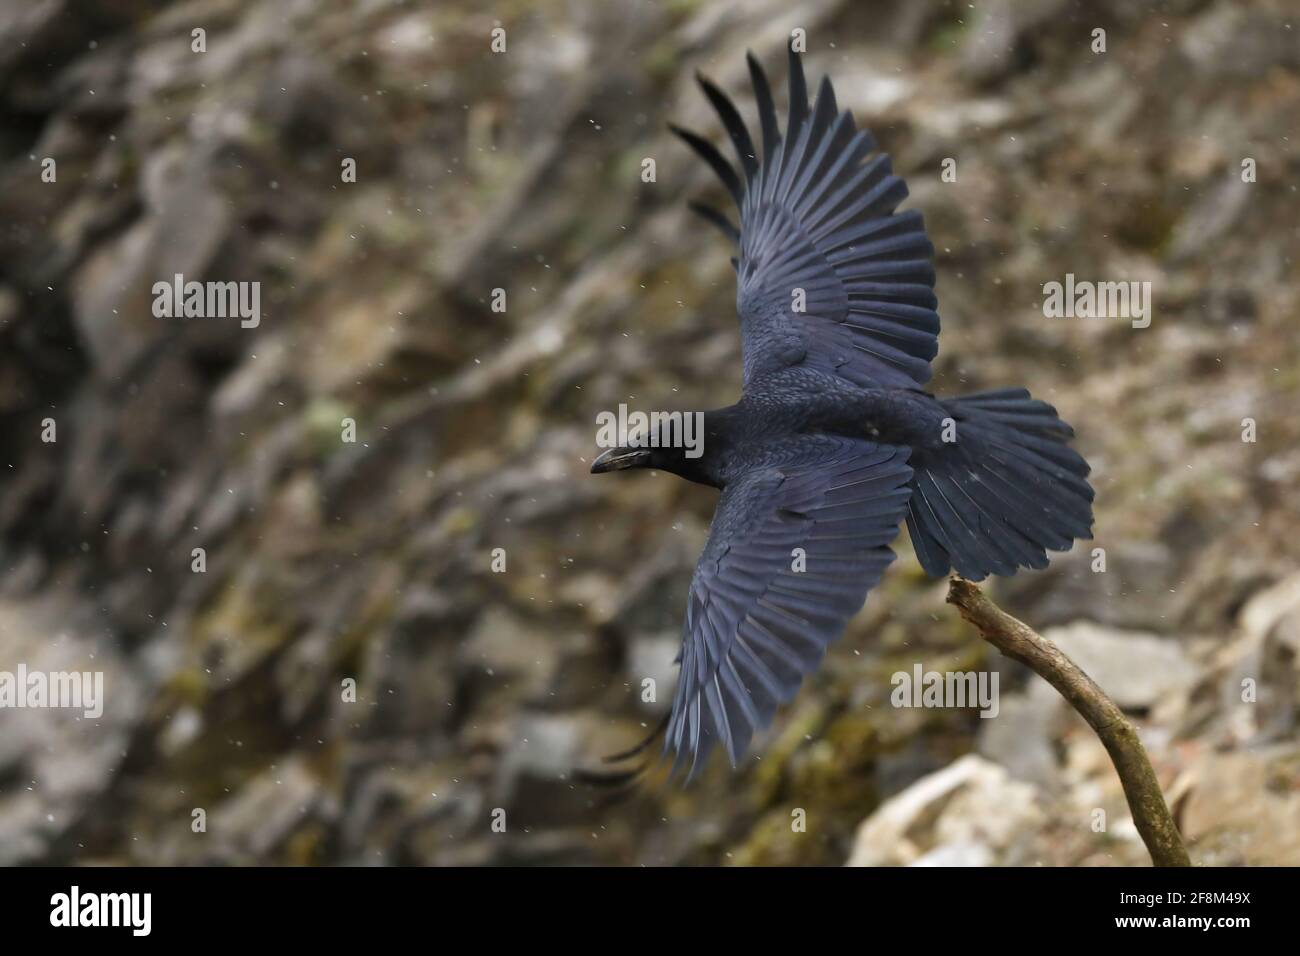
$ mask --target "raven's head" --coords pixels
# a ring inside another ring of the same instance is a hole
[[[609,430],[602,429],[600,444],[607,449],[592,462],[590,471],[594,474],[631,469],[653,469],[668,472],[695,481],[711,483],[704,473],[705,433],[704,413],[696,412],[673,412],[648,415],[621,433],[622,443],[616,443],[613,416],[605,423]]]
[[[694,482],[717,487],[717,483],[706,468],[704,459],[689,457],[681,447],[648,448],[631,445],[611,448],[600,454],[591,464],[591,474],[598,474],[629,469],[650,469],[666,472]]]

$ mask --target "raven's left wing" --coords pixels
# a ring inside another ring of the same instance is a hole
[[[725,125],[741,165],[738,171],[708,141],[691,132],[673,128],[718,173],[741,211],[739,230],[718,211],[693,203],[692,207],[739,244],[737,306],[741,326],[745,383],[759,373],[800,365],[840,377],[859,387],[917,387],[929,380],[939,329],[931,246],[918,211],[894,212],[908,192],[903,180],[891,172],[890,157],[877,152],[870,132],[856,129],[850,112],[839,112],[829,78],[824,79],[810,113],[800,56],[790,51],[790,114],[784,136],[780,132],[767,79],[751,55],[749,63],[762,128],[762,160],[738,111],[722,92],[702,77],[700,83]]]
[[[838,637],[895,555],[889,547],[907,510],[911,473],[905,448],[831,436],[804,436],[782,451],[782,463],[759,469],[728,485],[719,499],[707,543],[692,579],[685,622],[679,679],[665,738],[665,751],[676,751],[675,768],[689,755],[693,769],[720,738],[734,766],[756,730],[769,724],[778,705],[792,699],[803,677],[817,667],[828,645]]]

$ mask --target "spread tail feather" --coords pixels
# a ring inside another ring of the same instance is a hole
[[[1090,469],[1084,459],[1065,444],[1074,433],[1049,404],[1031,398],[1025,389],[1005,389],[941,401],[954,425],[955,440],[938,449],[912,455],[914,473],[907,523],[917,557],[928,575],[945,576],[950,569],[975,582],[990,574],[1009,575],[1021,567],[1038,569],[1048,566],[1047,550],[1068,551],[1075,539],[1091,539],[1093,490],[1086,479]]]

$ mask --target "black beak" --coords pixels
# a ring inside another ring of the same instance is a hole
[[[614,448],[608,450],[601,454],[592,462],[590,470],[591,474],[597,474],[642,466],[648,463],[650,459],[650,451],[643,449]]]

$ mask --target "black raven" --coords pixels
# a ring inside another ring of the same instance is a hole
[[[941,400],[924,391],[939,333],[933,252],[918,211],[895,212],[908,190],[867,130],[857,130],[850,112],[838,110],[830,79],[824,79],[810,111],[800,55],[790,50],[789,117],[782,136],[767,79],[752,54],[747,58],[761,123],[762,158],[734,105],[715,85],[698,77],[735,147],[739,170],[698,134],[673,128],[718,174],[740,209],[739,229],[717,210],[692,206],[736,243],[737,302],[743,349],[742,394],[738,404],[703,413],[704,441],[696,457],[668,434],[644,434],[595,458],[591,472],[652,467],[722,490],[706,545],[693,576],[686,610],[678,686],[666,727],[665,752],[675,752],[674,770],[689,756],[693,772],[720,739],[734,767],[756,730],[767,725],[844,629],[894,556],[889,544],[905,519],[921,567],[936,578],[951,571],[972,580],[1048,565],[1047,550],[1069,550],[1074,539],[1091,537],[1093,493],[1085,460],[1064,443],[1074,433],[1051,406],[1013,388]]]

